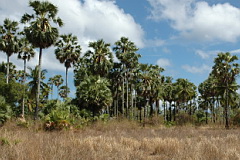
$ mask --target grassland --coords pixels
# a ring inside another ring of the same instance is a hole
[[[189,126],[181,127],[172,127],[168,128],[159,125],[152,127],[148,126],[143,128],[136,123],[124,121],[119,122],[113,121],[115,122],[102,123],[98,123],[82,129],[72,129],[68,130],[47,132],[41,129],[41,125],[35,124],[37,125],[28,128],[20,127],[14,123],[10,122],[0,128],[0,160],[47,160],[98,160],[151,160],[160,159],[167,160],[171,159],[182,160],[200,159],[201,160],[219,160],[223,159],[236,160],[240,160],[240,129],[236,129],[226,130],[220,127],[211,127],[207,126],[203,127],[193,127]]]

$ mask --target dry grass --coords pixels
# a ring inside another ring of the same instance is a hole
[[[57,159],[66,160],[66,159],[71,160],[79,159],[86,160],[108,160],[113,159],[136,160],[175,159],[179,160],[183,159],[218,160],[224,159],[235,160],[240,160],[240,129],[226,130],[219,128],[209,127],[211,128],[201,127],[197,128],[188,126],[189,127],[174,127],[170,128],[160,127],[149,127],[143,128],[135,123],[123,121],[124,122],[111,122],[107,124],[103,124],[99,123],[80,130],[56,131],[50,132],[46,132],[38,129],[38,127],[30,127],[30,129],[18,127],[13,123],[9,123],[0,128],[0,160],[23,160],[27,159],[32,160],[53,160]]]

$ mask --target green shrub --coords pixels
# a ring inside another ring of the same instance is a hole
[[[4,97],[0,96],[0,124],[2,124],[6,122],[6,121],[12,117],[13,113],[13,112],[10,105],[7,104]]]
[[[184,112],[185,111],[183,111],[179,112],[176,116],[176,124],[179,125],[185,125],[189,123],[192,123],[193,119],[189,114]]]
[[[196,125],[197,123],[199,125],[206,122],[206,115],[204,111],[200,109],[199,111],[198,109],[194,115],[194,119]]]
[[[234,125],[240,126],[240,110],[237,110],[235,115],[232,117],[232,121]]]

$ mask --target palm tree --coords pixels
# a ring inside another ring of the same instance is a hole
[[[212,73],[215,78],[216,78],[217,82],[217,86],[218,90],[224,101],[225,105],[224,104],[225,120],[225,128],[228,129],[229,129],[229,101],[230,93],[232,92],[236,92],[237,88],[239,88],[235,85],[236,83],[236,78],[238,75],[240,71],[239,64],[234,61],[238,61],[238,57],[234,55],[233,56],[228,52],[226,53],[219,53],[217,58],[215,58],[214,63],[215,63],[213,67],[212,68]]]
[[[17,37],[18,23],[19,22],[8,20],[10,19],[5,19],[4,22],[3,26],[0,26],[0,50],[6,53],[7,57],[7,71],[6,82],[8,85],[9,79],[9,62],[10,57],[13,53],[17,53],[19,50],[19,41]]]
[[[10,68],[9,69],[8,73],[9,71],[9,77],[8,75],[9,79],[16,80],[16,75],[17,77],[16,73],[17,74],[16,66],[12,63],[11,62],[7,63],[2,62],[0,65],[0,72],[2,72],[6,75],[8,69],[6,68]]]
[[[174,100],[174,86],[172,80],[174,79],[171,77],[165,77],[165,80],[163,85],[163,89],[162,96],[165,103],[167,101],[169,104],[169,115],[166,116],[168,117],[167,120],[170,121],[172,120],[172,112],[171,107],[172,109],[172,103]],[[165,120],[166,111],[164,107],[164,118]],[[175,118],[175,114],[174,115],[174,120]],[[175,108],[174,111],[175,112]]]
[[[57,87],[57,98],[58,100],[58,96],[60,91],[59,89],[60,85],[64,84],[63,83],[63,79],[61,75],[55,75],[52,80],[54,85]]]
[[[179,99],[181,103],[183,103],[186,110],[187,112],[188,110],[188,101],[192,100],[196,95],[196,88],[197,88],[194,84],[190,82],[186,79],[185,79],[180,78],[176,80],[176,86],[177,94],[180,99]],[[189,113],[191,116],[191,109],[190,107]]]
[[[61,86],[59,90],[59,93],[57,93],[61,96],[60,97],[64,99],[68,97],[66,96],[70,93],[70,89],[66,87],[68,86]]]
[[[64,63],[66,70],[66,88],[68,88],[68,69],[78,61],[80,57],[81,49],[80,45],[78,45],[77,38],[78,37],[71,35],[73,34],[70,34],[66,35],[61,35],[60,37],[61,39],[55,44],[58,48],[55,50],[56,58],[61,62],[59,63]],[[67,91],[66,93],[68,93]]]
[[[102,109],[107,109],[112,103],[112,95],[111,91],[108,86],[109,86],[109,83],[107,79],[99,76],[88,76],[90,77],[85,77],[85,78],[80,84],[77,88],[76,94],[78,99],[83,102],[84,105],[91,110],[92,110],[93,116]]]
[[[51,77],[48,79],[48,83],[46,83],[50,86],[51,92],[51,100],[53,97],[53,91],[54,79],[55,78]]]
[[[121,38],[119,41],[115,42],[115,46],[113,49],[115,52],[117,57],[120,61],[122,65],[121,70],[122,68],[122,77],[123,87],[122,93],[123,91],[122,102],[122,108],[124,108],[125,99],[124,98],[124,93],[126,93],[126,107],[126,111],[128,111],[129,105],[128,99],[129,95],[129,91],[132,94],[132,86],[130,90],[129,89],[129,82],[132,78],[133,69],[137,67],[138,65],[138,60],[141,56],[134,52],[138,51],[138,49],[134,43],[127,38],[125,37],[121,37]],[[125,82],[126,84],[126,92],[124,91],[125,89]],[[130,85],[131,86],[131,83]]]
[[[28,83],[29,88],[30,86],[30,96],[28,96],[32,99],[36,99],[35,100],[37,99],[37,95],[38,83],[39,82],[38,79],[39,68],[37,65],[34,69],[30,67],[28,67],[30,74],[29,72],[29,77],[27,78],[31,79]],[[41,75],[40,77],[41,79],[40,83],[41,81],[40,88],[41,90],[39,91],[43,92],[47,89],[44,88],[48,88],[48,85],[41,80],[43,80],[46,78],[45,75],[47,72],[48,71],[44,69],[42,70],[41,71]],[[37,104],[37,101],[36,102]]]
[[[91,62],[90,67],[93,75],[99,75],[102,77],[107,77],[109,72],[113,65],[113,56],[111,51],[110,50],[110,45],[109,43],[105,43],[102,39],[95,42],[91,42],[89,43],[89,47],[93,49],[93,51],[90,50],[84,55],[89,58]]]
[[[38,64],[39,68],[38,79],[37,96],[37,100],[34,119],[37,119],[38,115],[39,100],[40,94],[41,72],[42,48],[43,49],[47,48],[49,47],[55,43],[58,37],[59,33],[58,34],[58,29],[54,27],[52,27],[52,24],[56,24],[61,27],[63,24],[62,20],[58,17],[55,16],[57,16],[58,8],[49,2],[45,1],[41,2],[42,1],[30,1],[29,3],[30,7],[32,7],[35,13],[33,14],[24,14],[21,20],[22,23],[28,23],[29,21],[29,26],[25,26],[24,30],[26,37],[31,44],[35,47],[39,48],[39,62]]]
[[[26,62],[30,60],[30,59],[34,57],[35,53],[34,49],[33,48],[31,44],[30,46],[30,44],[26,38],[22,38],[21,40],[20,38],[20,49],[19,51],[18,58],[23,60],[24,61],[24,65],[23,80],[23,84],[25,87],[26,77]],[[24,118],[24,113],[25,97],[25,90],[24,88],[24,93],[22,101],[22,115]]]

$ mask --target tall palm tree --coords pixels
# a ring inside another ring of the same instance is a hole
[[[63,24],[62,20],[58,17],[57,18],[58,9],[56,6],[51,3],[47,1],[30,1],[29,3],[30,7],[32,7],[35,13],[33,14],[24,14],[21,20],[22,23],[28,23],[29,21],[29,25],[24,28],[24,30],[26,37],[31,44],[35,47],[39,48],[39,61],[38,65],[39,67],[38,80],[37,95],[35,113],[34,119],[38,119],[38,114],[39,100],[40,94],[41,72],[41,66],[42,54],[42,50],[49,47],[55,43],[58,37],[59,33],[58,34],[58,29],[52,26],[52,24],[55,24],[61,27]]]
[[[78,61],[80,57],[81,49],[80,45],[78,45],[77,38],[78,37],[71,35],[73,34],[70,34],[66,35],[61,35],[60,37],[61,39],[55,44],[58,48],[55,50],[56,58],[61,62],[59,63],[64,63],[66,70],[66,88],[68,88],[68,69]],[[67,91],[66,93],[68,93]]]
[[[215,63],[213,67],[212,68],[212,73],[213,75],[217,80],[218,89],[224,101],[225,105],[224,104],[225,118],[225,128],[228,129],[229,129],[229,98],[231,90],[234,92],[236,92],[237,88],[234,84],[236,84],[236,78],[239,74],[240,70],[239,65],[236,61],[238,60],[238,57],[234,55],[232,55],[228,52],[226,53],[219,53],[217,57],[215,58],[214,63]]]
[[[7,57],[7,68],[6,81],[7,85],[9,81],[9,62],[10,57],[13,53],[17,53],[19,50],[19,41],[17,37],[18,23],[19,22],[8,20],[10,19],[5,19],[4,22],[3,26],[0,26],[0,50],[6,53]]]
[[[26,62],[30,60],[30,59],[34,57],[35,53],[35,52],[32,46],[28,41],[26,38],[22,38],[21,40],[20,38],[20,49],[18,54],[18,58],[23,60],[24,62],[24,68],[23,77],[23,81],[22,81],[25,88],[26,76],[26,66],[27,68]],[[25,90],[24,88],[24,93],[22,101],[22,115],[24,118],[24,114],[25,98]]]

